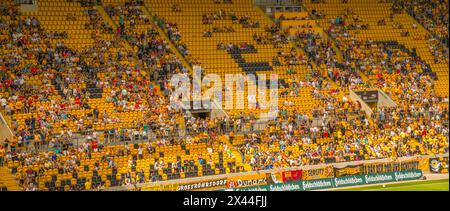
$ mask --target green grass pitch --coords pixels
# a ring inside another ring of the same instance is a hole
[[[372,186],[360,187],[349,188],[341,189],[336,190],[339,191],[449,191],[449,179],[445,179],[441,180],[418,181],[412,182],[392,184],[386,184],[384,188],[382,184]]]

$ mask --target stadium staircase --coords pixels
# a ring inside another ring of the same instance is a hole
[[[113,27],[114,31],[115,34],[116,32],[117,26],[117,22],[114,21],[106,12],[104,7],[102,6],[97,6],[98,10],[98,11],[101,15],[104,21],[108,23]],[[114,1],[103,1],[103,5],[105,5],[108,3],[112,4],[113,6],[118,5],[124,5],[126,1],[122,0],[116,0]],[[127,52],[134,51],[133,47],[128,43],[126,42],[122,42]],[[136,63],[137,63],[137,59],[135,58],[133,58],[133,62]]]
[[[183,66],[189,69],[189,73],[192,73],[192,67],[181,54],[179,51],[170,40],[167,35],[165,31],[158,26],[154,24],[155,19],[154,17],[148,9],[144,6],[140,6],[141,9],[146,16],[153,20],[152,23],[152,24],[157,30],[160,36],[164,38],[171,50],[180,60],[182,62]]]
[[[94,7],[100,14],[105,22],[107,22],[111,27],[112,25],[113,30],[116,31],[117,27],[117,26],[111,19],[102,6],[94,6]]]
[[[331,42],[332,48],[336,53],[336,55],[335,55],[338,62],[340,62],[340,63],[344,61],[341,50],[336,46],[335,42]],[[327,33],[323,33],[323,36],[325,40],[331,39],[333,38],[329,37]]]
[[[252,170],[251,166],[247,163],[244,163],[243,160],[243,155],[239,152],[235,146],[235,145],[230,143],[229,136],[224,136],[222,140],[230,147],[231,147],[232,151],[232,155],[236,158],[236,164],[239,166],[243,166],[245,171],[247,172],[252,171]]]
[[[114,32],[115,33],[117,29],[117,25],[109,16],[106,12],[103,6],[94,6],[94,9],[96,9],[102,17],[103,21],[107,23],[113,28]],[[124,48],[128,51],[132,51],[133,49],[128,43],[124,42],[123,41]]]
[[[359,70],[356,70],[357,74],[360,76],[364,83],[366,83],[366,84],[370,82],[370,80],[368,76],[364,73]]]
[[[9,169],[5,166],[1,167],[0,168],[0,186],[4,185],[7,189],[9,191],[21,191],[22,189],[17,183],[17,182],[12,174],[11,174]]]
[[[274,23],[274,19],[273,19],[264,12],[260,6],[254,5],[253,4],[254,9],[263,17],[269,22],[270,22]]]

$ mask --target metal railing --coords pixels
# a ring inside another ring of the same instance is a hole
[[[14,3],[17,4],[30,4],[35,5],[37,4],[37,0],[14,0]]]

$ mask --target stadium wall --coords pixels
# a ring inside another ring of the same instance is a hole
[[[7,137],[10,141],[14,135],[12,131],[8,125],[8,124],[4,117],[3,116],[3,115],[0,111],[0,143],[3,143]]]
[[[357,102],[357,101],[360,102],[361,106],[361,109],[369,116],[371,116],[373,112],[371,108],[357,95],[354,91],[350,89],[349,92],[349,96],[352,101]]]
[[[378,90],[378,99],[377,106],[378,108],[383,107],[394,107],[398,105],[386,94],[386,93],[379,89]]]
[[[22,13],[37,12],[38,10],[38,5],[36,0],[21,0],[17,1],[15,2],[20,4],[20,10]]]

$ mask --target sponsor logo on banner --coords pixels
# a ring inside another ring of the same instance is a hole
[[[348,166],[340,168],[336,168],[335,166],[334,171],[335,177],[338,177],[350,175],[357,175],[362,174],[364,170],[364,166],[362,165],[356,165],[352,166]]]
[[[227,187],[230,188],[238,188],[245,187],[262,185],[266,185],[267,183],[266,173],[260,173],[258,174],[254,174],[238,176],[233,176],[228,178],[228,183]]]
[[[223,188],[227,187],[227,178],[220,178],[222,179],[218,179],[207,181],[200,181],[184,184],[179,184],[177,190],[180,191],[202,190],[209,190]]]
[[[394,178],[392,174],[384,173],[381,173],[377,174],[365,175],[365,180],[367,184],[378,183],[394,181]]]
[[[319,189],[332,188],[334,187],[332,178],[327,178],[323,179],[311,180],[306,180],[302,181],[303,190],[314,190]]]
[[[394,172],[395,179],[396,181],[409,180],[418,179],[422,177],[422,171],[418,170],[407,170],[409,171]]]
[[[333,166],[328,166],[323,168],[304,170],[302,172],[302,180],[307,180],[320,179],[334,177],[334,171]]]
[[[266,186],[258,186],[256,187],[251,187],[243,188],[239,188],[231,189],[231,191],[269,191],[269,188]]]
[[[335,187],[342,187],[349,186],[360,185],[365,184],[365,179],[363,175],[353,175],[351,176],[347,176],[334,178],[334,181]]]
[[[302,183],[298,182],[289,182],[287,183],[277,184],[273,184],[269,186],[270,191],[297,191],[302,190]]]

